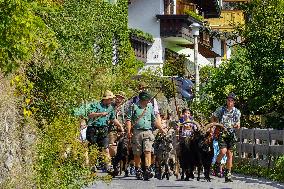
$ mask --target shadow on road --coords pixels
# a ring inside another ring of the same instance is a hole
[[[243,175],[237,175],[236,174],[235,179],[246,183],[255,184],[260,184],[269,186],[279,189],[284,189],[284,185],[282,184],[271,181],[261,178],[248,177]]]

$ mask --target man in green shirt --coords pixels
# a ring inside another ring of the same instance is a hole
[[[115,111],[112,105],[111,104],[113,100],[114,96],[112,92],[107,90],[104,95],[101,101],[91,104],[89,111],[88,117],[87,138],[88,142],[89,140],[89,145],[97,144],[99,148],[100,147],[103,148],[103,151],[106,155],[108,159],[110,160],[109,147],[108,128],[110,121],[111,121],[116,125],[122,129],[122,125],[115,117]],[[108,163],[108,165],[110,165],[110,161]]]
[[[131,106],[128,111],[126,125],[128,137],[131,139],[132,148],[133,152],[136,171],[136,175],[137,179],[142,179],[144,176],[144,180],[147,180],[153,176],[149,168],[151,164],[151,155],[152,147],[154,140],[154,136],[152,132],[152,123],[155,122],[156,127],[161,131],[159,132],[165,133],[161,126],[160,118],[158,120],[155,116],[152,104],[150,102],[152,97],[148,93],[144,91],[139,94],[139,101]],[[144,175],[141,169],[141,160],[140,156],[144,151],[145,157],[145,170]],[[132,132],[133,129],[133,134]]]

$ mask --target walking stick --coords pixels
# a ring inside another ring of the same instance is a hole
[[[176,111],[176,115],[178,116],[179,119],[179,111],[177,105],[176,97],[175,93],[174,91],[174,101]],[[175,91],[174,84],[173,77],[171,78],[173,86],[173,92],[174,90]]]
[[[175,169],[175,173],[176,179],[178,179],[180,170],[179,156],[178,155],[176,151],[175,156],[176,162],[175,162],[176,164]],[[175,91],[173,77],[170,79],[172,80],[174,95],[174,103],[176,111],[176,115],[178,121],[179,118],[179,112],[177,104]]]

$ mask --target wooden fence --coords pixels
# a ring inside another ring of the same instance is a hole
[[[237,131],[237,136],[238,140],[236,152],[236,160],[246,160],[255,165],[259,165],[265,167],[270,167],[274,166],[274,163],[277,157],[284,155],[284,130],[262,129],[257,128],[253,129],[242,128]]]

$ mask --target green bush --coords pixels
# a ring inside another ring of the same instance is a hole
[[[136,74],[138,69],[142,64],[136,60],[129,39],[129,33],[127,24],[128,18],[127,12],[128,6],[128,0],[120,0],[115,5],[99,0],[76,0],[62,1],[58,0],[30,1],[15,0],[10,2],[0,3],[5,8],[0,17],[6,20],[12,15],[19,22],[12,22],[8,25],[2,24],[0,27],[4,32],[18,30],[0,42],[0,68],[7,73],[14,71],[15,76],[11,83],[18,90],[14,93],[20,100],[22,117],[27,123],[29,116],[37,121],[36,126],[38,130],[37,137],[37,147],[35,167],[36,183],[38,188],[79,188],[96,178],[90,171],[90,167],[96,162],[101,155],[95,147],[90,153],[90,165],[85,165],[86,146],[77,140],[79,135],[78,120],[70,115],[71,110],[84,102],[92,101],[101,97],[103,92],[108,88],[114,92],[126,89],[132,81],[131,77]],[[113,65],[114,42],[117,54],[116,65]],[[110,178],[100,178],[106,181]],[[15,46],[19,50],[12,50]],[[13,69],[18,66],[22,69]]]
[[[255,176],[259,177],[263,177],[268,179],[277,181],[284,182],[284,176],[283,172],[284,168],[284,156],[281,156],[276,160],[275,165],[273,168],[268,168],[257,165],[251,165],[249,161],[244,160],[240,161],[234,163],[233,172],[242,174]]]
[[[190,16],[199,21],[203,22],[204,21],[204,17],[200,15],[193,11],[189,10],[185,10],[184,12],[186,12],[184,13]]]
[[[131,36],[135,36],[136,37],[141,38],[152,43],[154,42],[153,36],[150,34],[146,32],[144,32],[141,30],[137,29],[129,28],[129,32]]]
[[[39,132],[37,162],[36,170],[37,172],[37,184],[38,188],[80,188],[92,182],[97,177],[91,171],[90,167],[94,166],[95,163],[99,161],[99,157],[103,157],[96,147],[89,150],[86,143],[83,143],[78,140],[79,134],[77,119],[75,119],[67,115],[65,115],[60,118],[56,118],[53,122],[44,126],[46,127]],[[88,153],[88,158],[89,164],[87,164],[86,153]]]
[[[273,179],[284,182],[284,156],[280,157],[277,161],[276,160],[275,167],[272,172],[271,177]]]

